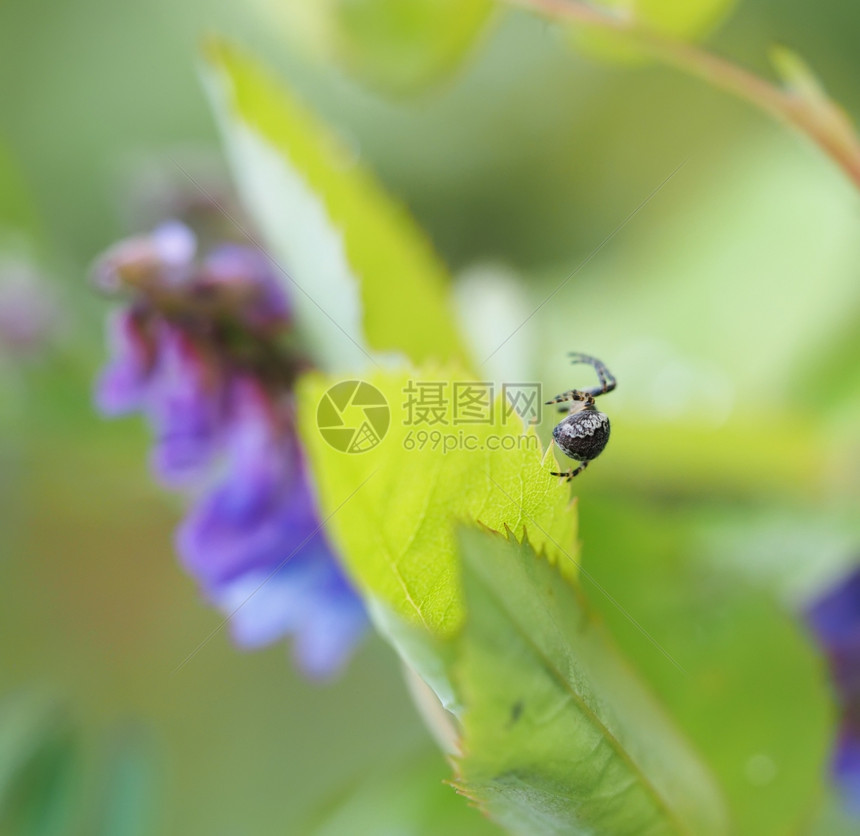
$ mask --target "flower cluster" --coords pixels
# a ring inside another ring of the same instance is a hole
[[[366,628],[366,614],[325,539],[315,506],[312,487],[295,428],[292,383],[307,363],[289,346],[291,313],[288,301],[265,256],[258,249],[234,243],[220,245],[199,258],[197,238],[186,225],[171,221],[147,236],[123,241],[110,250],[96,264],[95,281],[103,290],[125,293],[131,301],[111,319],[109,330],[110,361],[96,385],[96,404],[107,417],[137,412],[146,415],[155,435],[151,465],[162,484],[188,493],[194,501],[177,534],[177,548],[184,566],[196,579],[207,598],[229,616],[234,639],[242,646],[257,647],[291,634],[298,666],[310,676],[327,676],[343,664]]]
[[[856,569],[823,595],[808,609],[807,619],[827,657],[840,705],[841,717],[840,730],[831,763],[832,772],[847,807],[852,813],[860,815],[860,569]]]

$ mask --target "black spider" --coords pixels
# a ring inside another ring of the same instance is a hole
[[[604,449],[609,439],[610,425],[608,417],[595,408],[595,397],[612,391],[616,386],[616,380],[603,363],[595,358],[584,354],[571,352],[572,363],[584,363],[592,366],[597,373],[601,385],[582,390],[572,389],[545,403],[552,404],[572,402],[570,407],[562,407],[558,410],[569,414],[553,429],[553,436],[558,446],[565,455],[581,463],[579,467],[565,472],[554,472],[550,475],[566,477],[568,482],[585,469],[590,461],[597,457]]]

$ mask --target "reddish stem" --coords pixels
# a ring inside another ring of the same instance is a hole
[[[704,80],[745,100],[804,133],[814,142],[840,167],[856,186],[860,189],[860,142],[852,126],[838,107],[823,96],[815,100],[801,97],[791,90],[782,88],[727,60],[693,45],[673,40],[644,27],[629,16],[622,16],[576,0],[504,0],[509,3],[534,11],[551,18],[570,21],[585,26],[618,33],[634,40],[639,47],[661,62]]]

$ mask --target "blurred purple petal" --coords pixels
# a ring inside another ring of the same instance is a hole
[[[832,772],[837,785],[846,810],[853,815],[860,815],[860,733],[846,725],[841,731],[837,743],[832,760]]]
[[[208,364],[200,349],[181,333],[173,329],[167,329],[161,340],[161,350],[154,384],[149,392],[148,413],[157,435],[152,459],[156,471],[166,484],[183,484],[200,476],[203,469],[210,463],[219,443],[224,410],[223,397],[217,378],[217,370]]]
[[[178,531],[178,547],[186,568],[208,588],[221,584],[243,573],[257,569],[271,569],[294,548],[313,536],[318,527],[313,500],[296,438],[291,433],[279,434],[262,396],[252,384],[242,380],[234,389],[233,403],[237,411],[225,440],[228,460],[225,476],[219,484],[196,504]]]
[[[169,221],[162,224],[154,230],[150,238],[151,245],[158,261],[167,272],[169,277],[175,281],[183,277],[195,257],[197,246],[196,238],[193,232],[184,224],[178,221]]]
[[[343,666],[366,631],[367,619],[362,603],[348,584],[322,536],[318,534],[278,568],[268,574],[261,572],[248,573],[224,586],[215,597],[215,602],[230,619],[232,635],[238,644],[249,649],[263,646],[288,635],[294,636],[294,657],[304,673],[315,678],[329,677]]]
[[[107,416],[116,416],[143,408],[150,385],[154,361],[154,349],[149,344],[141,324],[133,311],[120,311],[108,321],[108,340],[111,359],[97,381],[95,392],[95,402],[101,413]]]
[[[291,313],[287,297],[268,257],[260,250],[236,244],[224,244],[213,250],[205,260],[202,275],[207,283],[230,287],[245,296],[240,315],[247,325],[253,328],[266,328],[287,323]]]
[[[119,242],[106,251],[96,262],[93,269],[93,279],[96,285],[106,291],[112,292],[125,288],[149,288],[160,285],[180,285],[192,276],[196,249],[196,238],[189,228],[177,221],[170,221],[160,226],[150,235],[132,237]]]
[[[338,590],[330,587],[322,590],[314,600],[314,609],[308,614],[296,636],[294,644],[294,658],[299,668],[308,676],[314,678],[326,678],[342,669],[365,634],[369,622],[361,599],[348,587]]]
[[[298,443],[291,428],[281,425],[268,398],[253,381],[239,380],[232,389],[234,413],[226,443],[229,457],[223,479],[212,491],[202,497],[179,529],[177,544],[184,564],[212,599],[231,619],[233,636],[242,647],[258,647],[289,634],[295,636],[294,653],[299,666],[310,676],[325,677],[341,668],[366,628],[366,617],[362,603],[348,583],[324,539]]]
[[[858,662],[860,662],[860,567],[832,587],[807,610],[807,619],[821,644],[829,651],[841,648],[855,648],[858,652]]]
[[[806,617],[818,641],[829,660],[831,671],[841,703],[845,705],[860,704],[860,569],[855,569],[816,600],[807,610]]]
[[[841,713],[841,728],[831,761],[832,774],[847,809],[851,814],[860,815],[860,569],[858,567],[820,596],[807,610],[806,617],[827,658]]]

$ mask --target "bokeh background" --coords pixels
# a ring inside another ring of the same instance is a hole
[[[34,3],[5,3],[0,13],[0,254],[6,274],[25,263],[38,277],[46,325],[33,345],[0,358],[0,691],[4,695],[0,775],[23,759],[76,799],[84,833],[279,834],[301,831],[309,816],[341,799],[366,773],[424,757],[431,747],[391,651],[371,639],[341,679],[324,686],[307,683],[293,670],[283,646],[241,655],[175,562],[171,535],[182,509],[148,477],[146,429],[137,421],[104,422],[91,409],[90,386],[104,354],[102,324],[107,305],[86,283],[91,259],[119,237],[147,228],[175,193],[188,187],[172,161],[178,159],[227,182],[215,126],[197,75],[200,37],[210,31],[227,33],[259,51],[353,145],[361,159],[417,217],[457,278],[465,325],[480,350],[496,344],[552,293],[556,294],[492,360],[492,372],[533,376],[554,393],[577,383],[563,355],[573,349],[599,354],[620,380],[610,402],[614,443],[577,486],[585,564],[673,655],[686,652],[664,618],[661,577],[691,559],[735,573],[791,611],[860,557],[860,281],[860,205],[856,191],[815,147],[742,103],[665,68],[603,64],[584,57],[545,23],[517,12],[495,23],[456,72],[417,94],[390,96],[360,83],[319,52],[305,50],[270,5],[185,1]],[[745,0],[708,42],[712,48],[767,75],[766,48],[779,41],[801,51],[850,113],[860,115],[860,8],[844,0]],[[664,659],[608,605],[605,617],[659,685],[676,687]],[[766,786],[781,765],[753,749],[738,778]],[[788,696],[775,728],[803,733],[803,703]],[[853,829],[833,812],[809,822],[823,832]],[[42,811],[33,819],[45,832],[71,832]],[[743,641],[744,621],[723,623],[727,643]]]

